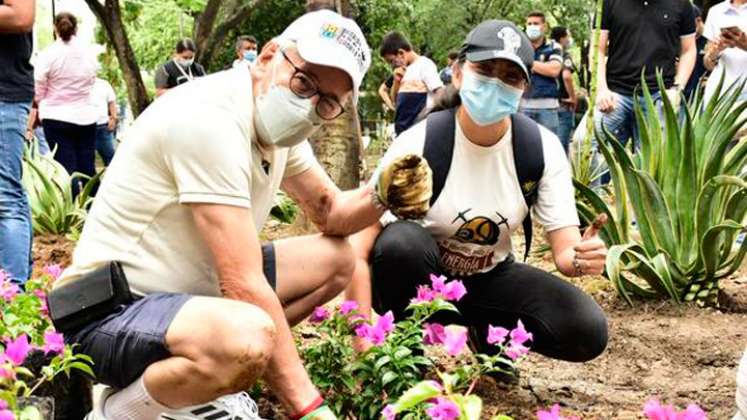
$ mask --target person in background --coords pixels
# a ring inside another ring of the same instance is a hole
[[[416,53],[405,36],[397,32],[391,32],[385,35],[379,51],[380,55],[394,70],[393,96],[396,100],[395,133],[398,135],[413,125],[419,117],[432,107],[434,94],[444,86],[439,76],[437,68],[434,62],[429,58]]]
[[[451,83],[453,70],[452,67],[458,58],[458,52],[453,51],[448,54],[446,67],[443,68],[439,74],[439,76],[444,85],[447,85]]]
[[[35,16],[36,1],[32,0],[0,0],[0,146],[3,151],[0,155],[0,269],[15,283],[24,284],[30,274],[31,248],[32,236],[31,215],[27,196],[22,184],[22,159],[24,151],[24,134],[34,94],[33,68],[29,62],[33,48],[33,39],[32,32]]]
[[[97,78],[93,87],[91,95],[91,100],[96,108],[98,118],[96,122],[96,135],[95,146],[96,150],[101,157],[105,166],[109,165],[114,155],[115,150],[114,145],[114,133],[117,126],[118,114],[115,92],[109,82],[101,78]]]
[[[637,0],[604,0],[599,46],[598,89],[597,106],[600,112],[595,113],[595,123],[598,130],[604,125],[621,143],[626,144],[630,138],[634,138],[634,150],[639,147],[637,124],[634,112],[634,101],[638,101],[646,109],[644,98],[634,98],[635,90],[640,88],[641,76],[643,71],[646,84],[656,101],[665,93],[677,110],[680,103],[682,90],[690,78],[696,59],[695,35],[696,31],[692,7],[689,1],[673,0],[642,1]],[[660,92],[657,81],[657,71],[661,71],[666,92]],[[608,174],[601,182],[606,183],[609,179]]]
[[[39,105],[39,113],[47,140],[51,149],[56,149],[54,158],[71,174],[78,172],[88,176],[95,175],[95,166],[96,110],[90,99],[96,77],[97,61],[91,45],[86,44],[76,38],[77,20],[75,16],[65,11],[55,16],[55,31],[58,39],[40,54],[35,71],[36,99]],[[78,180],[73,180],[72,191],[74,196],[78,194],[80,188]]]
[[[231,66],[235,67],[249,63],[250,64],[256,60],[257,56],[258,43],[256,37],[249,35],[242,35],[237,38],[235,47],[236,51],[236,58]]]
[[[723,77],[724,91],[735,83],[740,83],[747,79],[747,0],[726,0],[713,6],[709,11],[704,27],[703,36],[708,40],[704,62],[705,68],[713,71],[706,84],[705,93],[706,101],[713,96],[720,81]],[[742,92],[740,100],[747,100],[747,87]]]
[[[693,4],[693,12],[695,16],[696,34],[696,62],[692,73],[683,91],[684,96],[689,101],[700,85],[702,77],[707,76],[708,71],[705,66],[704,61],[705,50],[708,40],[707,38],[703,36],[704,28],[704,24],[701,9]]]
[[[190,81],[198,77],[206,76],[206,72],[202,66],[194,61],[194,57],[196,52],[196,44],[190,39],[186,38],[178,41],[175,47],[175,52],[173,58],[162,65],[157,71],[155,77],[156,97],[160,97],[170,89]]]
[[[570,49],[572,46],[572,40],[570,31],[566,28],[561,26],[556,26],[551,33],[551,39],[563,48],[563,68],[560,79],[558,77],[559,97],[559,102],[558,118],[559,124],[557,134],[567,154],[568,152],[573,131],[575,128],[575,115],[578,103],[574,79],[574,74],[577,70],[570,54]]]
[[[44,133],[38,110],[38,104],[34,102],[30,111],[29,115],[27,128],[25,138],[28,142],[36,141],[38,145],[38,151],[40,155],[45,155],[51,152]]]
[[[536,11],[529,14],[526,20],[526,33],[532,43],[535,52],[534,63],[531,70],[531,86],[527,89],[521,102],[521,112],[557,135],[559,130],[559,102],[560,92],[558,84],[558,79],[561,75],[563,68],[562,48],[554,42],[547,42],[545,35],[547,26],[545,16],[543,12]]]
[[[378,90],[378,94],[386,108],[387,111],[395,111],[395,106],[391,96],[394,83],[394,76],[392,75],[387,78],[380,86]]]

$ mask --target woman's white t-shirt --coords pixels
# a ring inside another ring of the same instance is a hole
[[[511,235],[522,224],[528,210],[518,182],[514,162],[511,129],[495,145],[488,147],[479,146],[466,139],[457,120],[454,151],[450,170],[443,189],[434,205],[420,223],[431,233],[438,243],[444,268],[452,275],[469,275],[489,271],[505,259],[512,252]],[[533,216],[548,232],[566,227],[579,225],[569,162],[557,137],[548,130],[540,126],[544,154],[545,168],[539,184],[538,199],[533,208]],[[422,157],[426,131],[426,121],[422,121],[400,135],[394,142],[380,163],[377,171],[398,157],[408,154],[416,154]],[[397,220],[390,212],[382,217],[381,222],[385,225]]]

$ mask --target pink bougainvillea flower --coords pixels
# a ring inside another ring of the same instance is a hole
[[[32,348],[28,341],[28,338],[24,333],[15,340],[6,342],[6,347],[4,356],[5,360],[9,361],[15,365],[18,366],[22,365]]]
[[[433,420],[451,420],[458,419],[460,415],[460,411],[457,405],[447,398],[443,397],[438,397],[432,405],[426,410],[426,414]]]
[[[13,283],[8,280],[0,282],[0,296],[7,302],[12,301],[21,291],[19,286]]]
[[[439,276],[432,274],[431,273],[430,278],[432,285],[433,290],[438,293],[442,294],[444,289],[447,278],[447,277],[443,275]]]
[[[429,287],[425,285],[420,285],[417,289],[417,294],[415,298],[410,303],[418,303],[431,302],[437,297],[437,293],[436,293]]]
[[[357,310],[359,307],[358,303],[355,301],[349,300],[344,302],[343,302],[340,307],[340,314],[345,315]]]
[[[695,404],[690,404],[685,411],[679,412],[676,409],[673,405],[663,405],[656,399],[650,399],[644,406],[644,413],[648,420],[707,420],[708,418],[705,412],[700,407]]]
[[[62,267],[58,264],[53,264],[55,265],[48,265],[44,267],[43,272],[45,274],[49,276],[53,279],[55,280],[59,278],[63,271]]]
[[[34,290],[33,294],[40,299],[40,312],[44,315],[48,315],[49,313],[48,307],[47,304],[47,297],[45,292],[41,289],[36,289],[38,290]]]
[[[663,405],[656,399],[650,399],[644,406],[644,413],[649,420],[678,420],[677,412],[673,405]]]
[[[8,405],[6,401],[4,400],[0,400],[0,409],[7,409],[8,407]]]
[[[559,404],[554,404],[549,411],[540,410],[536,413],[537,417],[537,420],[579,420],[577,416],[565,417],[561,416],[560,412],[560,408]]]
[[[509,332],[506,328],[500,327],[494,327],[489,324],[487,341],[489,344],[498,345],[503,344],[506,338],[509,334]]]
[[[681,413],[681,418],[678,420],[709,420],[705,412],[698,405],[694,404],[689,404],[685,411]]]
[[[320,323],[329,318],[331,316],[330,315],[329,311],[325,308],[321,306],[320,306],[315,309],[314,310],[309,320],[310,322],[315,323]]]
[[[467,332],[466,328],[462,327],[451,326],[451,327],[446,328],[443,344],[448,354],[452,356],[457,356],[465,349],[467,341]]]
[[[441,291],[441,293],[444,299],[450,301],[458,301],[462,299],[467,292],[465,286],[461,280],[456,280],[445,284]]]
[[[386,420],[394,420],[396,419],[396,415],[395,410],[393,405],[389,404],[382,410],[381,416]]]
[[[64,339],[62,334],[57,333],[53,331],[47,331],[44,336],[44,344],[42,348],[45,354],[53,353],[60,354],[64,351]]]
[[[514,361],[525,356],[529,353],[529,348],[521,344],[516,343],[512,341],[505,351],[505,355]]]
[[[533,340],[533,334],[526,331],[526,330],[521,320],[518,320],[517,327],[510,332],[511,341],[516,344],[523,345],[527,341]]]
[[[375,328],[379,328],[387,334],[392,331],[393,331],[394,327],[394,317],[392,311],[389,311],[382,316],[378,318]]]
[[[6,409],[0,409],[0,420],[16,420],[15,416],[10,410]]]
[[[371,325],[367,323],[362,323],[355,327],[355,335],[361,338],[368,338],[369,332],[370,328],[371,330]]]
[[[444,326],[440,324],[434,323],[424,323],[424,334],[423,343],[427,345],[438,345],[443,344],[446,337],[445,330]]]

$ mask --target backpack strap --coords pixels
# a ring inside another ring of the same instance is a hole
[[[523,222],[523,226],[525,241],[525,249],[524,260],[526,261],[530,251],[532,239],[532,207],[537,201],[539,183],[544,171],[544,158],[541,133],[538,124],[526,116],[517,113],[512,115],[512,144],[517,177],[525,201],[529,211]]]
[[[431,168],[433,175],[433,179],[432,196],[430,200],[430,205],[433,206],[438,198],[444,187],[450,169],[454,148],[456,123],[455,122],[455,108],[451,108],[429,114],[427,118],[426,127],[426,132],[423,155]]]

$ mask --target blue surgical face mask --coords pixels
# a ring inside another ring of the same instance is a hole
[[[542,37],[542,28],[538,25],[527,25],[526,29],[526,33],[529,39],[532,40],[536,40]]]
[[[465,69],[462,74],[462,85],[460,89],[460,96],[468,114],[475,123],[480,126],[492,125],[517,112],[522,95],[524,91],[511,86],[496,78],[486,77]]]
[[[257,56],[257,52],[254,50],[245,50],[243,56],[244,60],[248,61],[248,62],[252,63],[256,60]]]

